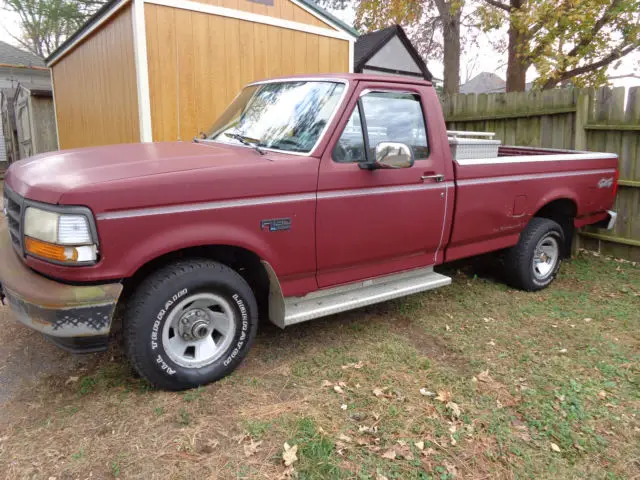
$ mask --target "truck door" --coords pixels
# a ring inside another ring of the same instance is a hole
[[[444,158],[429,148],[439,140],[429,138],[429,130],[426,124],[423,98],[426,88],[419,85],[384,83],[377,84],[367,83],[358,87],[333,135],[321,161],[319,176],[316,223],[318,283],[321,288],[435,264],[443,238],[447,191],[452,185],[445,181]],[[405,168],[368,170],[360,167],[374,159],[376,146],[382,142],[396,142],[408,145],[414,153],[415,161],[413,166]]]

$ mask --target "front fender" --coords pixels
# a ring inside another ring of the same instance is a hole
[[[280,265],[279,258],[273,247],[265,239],[261,231],[253,231],[248,228],[236,225],[214,223],[205,225],[199,224],[188,225],[177,228],[167,228],[155,231],[143,241],[132,246],[128,251],[123,263],[130,266],[126,276],[131,276],[147,263],[161,256],[184,249],[203,246],[222,245],[241,248],[252,252],[272,265]]]

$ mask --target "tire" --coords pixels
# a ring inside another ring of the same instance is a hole
[[[507,251],[505,261],[506,275],[509,285],[527,291],[535,291],[543,289],[552,283],[556,276],[560,267],[565,238],[562,227],[556,222],[546,218],[534,217],[523,231],[516,246]]]
[[[157,271],[144,280],[135,291],[125,312],[123,332],[126,352],[130,362],[137,373],[156,387],[168,390],[183,390],[214,382],[230,374],[243,360],[255,339],[258,325],[258,310],[255,297],[249,285],[237,272],[222,264],[204,259],[194,259],[176,262]]]

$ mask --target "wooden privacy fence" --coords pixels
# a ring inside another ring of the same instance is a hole
[[[615,209],[618,213],[618,222],[614,231],[601,231],[590,228],[580,233],[581,246],[631,260],[640,260],[640,87],[631,88],[626,96],[625,88],[612,88],[605,87],[597,89],[560,89],[544,91],[486,94],[456,94],[442,98],[443,109],[448,128],[454,130],[491,131],[506,145],[518,145],[617,153],[619,157],[620,180]]]

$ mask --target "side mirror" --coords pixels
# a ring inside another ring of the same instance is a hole
[[[406,144],[393,142],[381,142],[376,145],[375,154],[375,161],[374,168],[383,169],[390,169],[409,168],[414,165],[414,156],[410,147]]]

